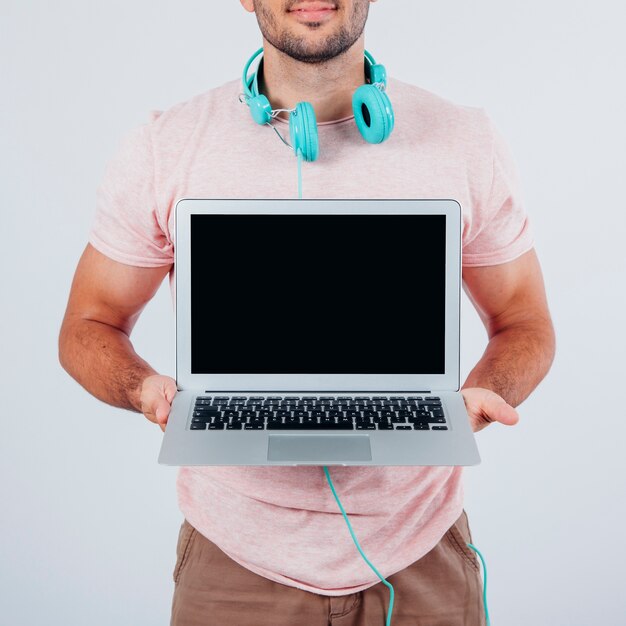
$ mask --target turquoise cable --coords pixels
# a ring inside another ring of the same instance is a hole
[[[323,467],[328,483],[345,520],[353,540],[357,548],[364,559],[371,568],[381,580],[390,590],[390,602],[386,622],[386,626],[390,626],[394,600],[394,591],[393,586],[384,579],[375,567],[367,558],[363,552],[354,533],[346,513],[339,499],[335,490],[327,467]],[[301,172],[302,154],[299,148],[297,151],[298,167],[298,197],[302,200],[302,181]]]
[[[298,184],[298,198],[302,200],[302,154],[300,149],[298,147],[297,154],[297,174]]]
[[[382,576],[371,562],[367,558],[363,552],[353,531],[351,524],[334,488],[327,466],[323,466],[328,483],[345,520],[352,538],[362,557],[380,579],[390,590],[390,602],[385,626],[390,626],[395,594],[393,586],[387,581]],[[479,550],[471,544],[466,544],[478,554],[483,568],[483,601],[486,618],[486,626],[490,626],[490,621],[487,603],[486,590],[487,592],[487,570],[485,561]],[[301,174],[302,158],[301,149],[297,149],[297,155],[298,189],[298,198],[302,200],[302,178]]]
[[[371,562],[367,558],[361,548],[355,535],[346,513],[339,499],[331,479],[327,466],[323,466],[324,471],[329,485],[348,527],[349,531],[354,542],[362,557],[380,579],[390,590],[390,602],[386,622],[386,626],[390,626],[395,594],[393,586],[387,581],[382,576]],[[487,570],[486,563],[482,554],[474,545],[468,542],[467,546],[477,553],[483,568],[483,602],[486,620],[486,626],[490,626],[490,620],[487,601]]]
[[[328,482],[347,525],[353,540],[362,557],[370,567],[387,587],[390,589],[390,602],[386,622],[386,626],[390,626],[391,622],[391,617],[393,609],[394,599],[394,590],[392,585],[386,581],[371,562],[367,558],[363,552],[354,533],[345,511],[338,497],[333,485],[327,466],[323,467]]]
[[[483,603],[485,612],[486,620],[486,626],[490,626],[490,620],[487,601],[487,570],[486,563],[481,553],[475,546],[470,543],[466,544],[477,554],[481,562],[483,569]]]

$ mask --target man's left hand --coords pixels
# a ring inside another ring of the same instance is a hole
[[[492,422],[499,422],[506,425],[515,425],[519,420],[519,415],[515,409],[510,405],[500,396],[487,388],[465,388],[461,390],[470,420],[470,424],[474,432],[481,430]]]

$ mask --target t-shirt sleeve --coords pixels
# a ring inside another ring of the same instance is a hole
[[[492,169],[491,182],[487,193],[476,208],[472,230],[474,235],[463,247],[463,266],[483,266],[500,264],[514,260],[532,248],[534,244],[530,222],[524,206],[518,172],[506,141],[490,119],[486,115],[491,138],[491,154]]]
[[[150,124],[144,124],[127,133],[113,158],[107,163],[102,181],[97,190],[95,213],[89,235],[89,241],[93,247],[114,260],[126,264],[144,267],[156,267],[174,263],[174,249],[167,232],[167,225],[159,210],[154,181],[154,160]]]

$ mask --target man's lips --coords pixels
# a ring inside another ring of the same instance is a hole
[[[302,2],[295,5],[289,12],[291,14],[297,19],[303,21],[322,21],[330,17],[336,9],[335,5],[327,2]]]

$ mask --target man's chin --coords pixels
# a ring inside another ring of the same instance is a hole
[[[281,32],[276,39],[265,37],[273,46],[288,56],[298,61],[306,63],[320,63],[328,61],[340,55],[350,47],[351,43],[345,29],[336,24],[332,25],[325,24],[318,29],[312,29],[302,25],[295,24]]]
[[[322,48],[318,50],[316,49],[307,50],[309,49],[287,50],[283,50],[283,52],[292,58],[300,62],[312,64],[326,62],[340,55],[329,52],[326,49]]]

